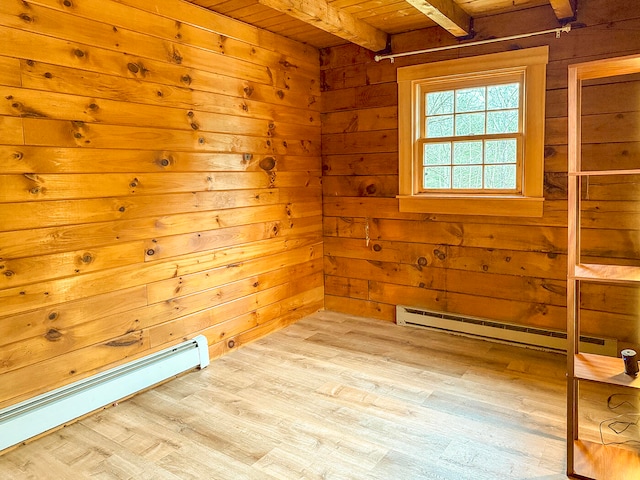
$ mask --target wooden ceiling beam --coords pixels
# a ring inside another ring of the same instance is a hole
[[[471,17],[452,0],[405,0],[410,4],[437,24],[455,36],[460,37],[466,36],[471,34]]]
[[[575,0],[549,0],[550,3],[558,20],[568,19],[575,17]]]
[[[376,52],[384,50],[387,45],[387,33],[359,20],[347,12],[341,11],[331,6],[324,0],[258,0],[259,3],[286,14],[350,42]]]

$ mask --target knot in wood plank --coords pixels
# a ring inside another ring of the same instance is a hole
[[[55,329],[49,329],[45,335],[45,338],[49,341],[59,341],[62,337],[62,333],[59,331]]]
[[[276,165],[276,160],[273,156],[270,156],[266,157],[260,161],[259,165],[263,170],[268,171],[272,170]]]

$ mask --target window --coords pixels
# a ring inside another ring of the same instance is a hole
[[[447,213],[491,215],[541,216],[543,207],[543,176],[545,79],[548,47],[536,48],[400,68],[398,70],[399,100],[400,210],[412,212]]]

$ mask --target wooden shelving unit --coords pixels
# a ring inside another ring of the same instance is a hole
[[[569,179],[568,198],[568,270],[567,295],[568,328],[567,467],[569,476],[602,480],[615,479],[640,478],[640,456],[636,451],[617,445],[606,445],[580,439],[578,433],[578,414],[579,382],[586,381],[631,388],[640,388],[640,377],[631,377],[625,374],[622,359],[579,352],[580,322],[580,290],[582,282],[591,282],[640,284],[640,267],[623,265],[607,264],[580,263],[581,195],[583,184],[592,176],[623,175],[640,175],[640,169],[623,170],[585,171],[581,170],[581,107],[583,81],[640,73],[640,56],[634,55],[573,65],[569,67],[569,138],[568,175]]]

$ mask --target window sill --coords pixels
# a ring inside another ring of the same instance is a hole
[[[399,195],[399,208],[400,212],[419,213],[431,213],[465,215],[506,216],[529,217],[543,217],[544,197],[496,196],[491,197],[468,195],[445,196],[433,195],[421,195],[409,196]]]

